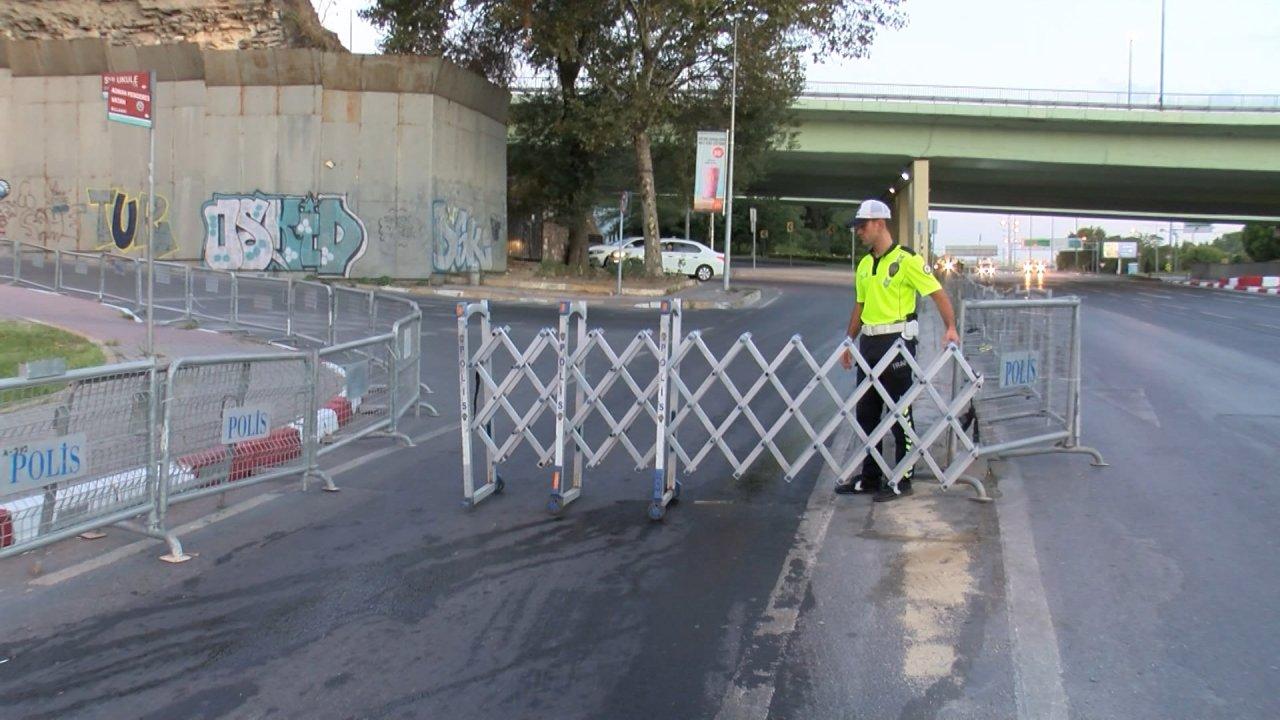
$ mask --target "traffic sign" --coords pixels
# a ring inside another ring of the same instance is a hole
[[[749,209],[749,218],[751,230],[752,233],[755,234],[757,229],[757,210],[754,206]]]
[[[149,128],[153,127],[151,79],[149,72],[122,72],[118,73],[103,73],[102,84],[107,98],[108,120]]]
[[[790,235],[794,230],[794,221],[787,221],[786,226],[786,230]]]

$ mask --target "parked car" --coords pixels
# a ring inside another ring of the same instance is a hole
[[[661,238],[660,243],[663,272],[691,276],[703,282],[724,273],[724,256],[705,245],[694,241],[676,238]],[[591,245],[587,251],[590,264],[608,268],[621,257],[642,259],[644,251],[643,237],[625,238],[622,243]]]
[[[609,261],[616,259],[620,246],[619,242],[615,242],[590,245],[588,249],[588,261],[590,265],[604,268]],[[621,240],[621,246],[626,256],[643,258],[643,237],[629,237]]]
[[[690,276],[704,282],[724,273],[724,255],[699,242],[681,239],[662,239],[661,244],[662,263],[664,272]]]

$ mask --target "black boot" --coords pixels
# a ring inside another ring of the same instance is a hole
[[[880,478],[867,478],[862,475],[857,475],[847,483],[837,483],[834,491],[838,494],[874,494],[880,491],[882,486]]]
[[[901,480],[898,485],[896,493],[892,487],[887,486],[877,492],[872,500],[875,502],[889,502],[912,495],[913,491],[910,480]]]

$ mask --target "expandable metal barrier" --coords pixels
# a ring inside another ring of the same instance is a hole
[[[614,448],[623,447],[641,470],[652,467],[653,485],[647,514],[657,521],[680,495],[679,466],[691,473],[718,451],[739,477],[767,452],[791,482],[816,455],[841,483],[850,480],[868,456],[880,467],[894,490],[909,469],[922,460],[944,489],[957,482],[974,487],[980,500],[988,498],[982,481],[963,472],[980,453],[962,426],[961,416],[983,384],[956,345],[950,345],[925,365],[918,363],[901,340],[874,365],[863,358],[853,340],[846,339],[824,358],[816,357],[796,335],[771,359],[760,352],[750,334],[741,335],[721,357],[714,353],[698,331],[681,335],[682,311],[679,299],[662,302],[657,342],[648,329],[638,333],[621,352],[615,352],[600,329],[588,329],[586,304],[562,302],[558,330],[542,329],[523,350],[511,339],[509,328],[493,326],[488,302],[458,303],[459,375],[464,504],[473,506],[505,488],[497,467],[523,444],[532,449],[540,467],[552,466],[549,512],[559,513],[583,492],[583,465],[597,467]],[[896,403],[878,377],[898,360],[908,364],[916,380]],[[887,409],[872,431],[865,433],[856,420],[856,403],[872,391],[880,395]],[[902,427],[913,447],[892,466],[880,451],[881,443],[897,426]],[[939,411],[926,428],[912,428],[902,413],[916,402],[929,403]],[[742,418],[756,434],[754,446],[737,452],[725,438]],[[851,392],[840,392],[835,373],[848,377],[839,361],[849,351],[862,379]],[[744,386],[731,379],[729,369],[737,357],[751,358],[753,381]],[[732,407],[714,416],[704,403],[714,387],[732,397]],[[596,415],[608,425],[608,438],[593,446],[582,429]],[[829,447],[843,430],[855,437],[854,451],[846,457],[836,457]],[[751,405],[769,387],[782,402],[768,415]],[[931,451],[946,435],[961,446],[940,464]],[[793,394],[779,378],[784,370],[802,373],[809,380]],[[625,407],[604,401],[607,391],[621,383],[630,393]],[[596,382],[591,382],[587,359],[598,351],[608,361]],[[484,483],[476,486],[473,454],[477,440],[484,452]],[[815,418],[805,417],[804,404],[821,398],[832,409]],[[655,362],[655,377],[637,380],[632,366],[642,360]],[[698,357],[711,369],[705,377],[694,378],[685,367]],[[539,421],[548,411],[555,416],[554,434],[539,434]],[[804,433],[801,444],[779,440],[784,427]],[[554,360],[555,373],[540,375],[534,366],[546,358]],[[470,338],[473,318],[479,318],[480,342],[473,352]],[[510,367],[495,371],[494,359],[500,353],[510,358]],[[503,438],[495,429],[495,418],[513,426]],[[629,432],[652,422],[652,434]],[[516,407],[518,398],[529,398],[527,405]],[[950,380],[950,389],[938,384]]]

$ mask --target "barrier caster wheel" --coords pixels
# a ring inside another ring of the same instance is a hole
[[[495,483],[494,494],[498,494],[502,493],[505,487],[505,483],[500,475],[495,475]]]
[[[564,508],[563,498],[559,496],[552,496],[547,503],[547,510],[551,515],[556,516],[560,515]]]
[[[651,520],[656,521],[662,520],[667,509],[658,502],[652,502],[648,509],[648,515]]]
[[[669,503],[673,504],[678,502],[681,496],[682,487],[682,483],[676,480],[672,493],[672,497]]]

